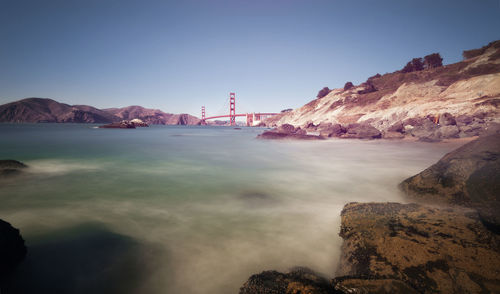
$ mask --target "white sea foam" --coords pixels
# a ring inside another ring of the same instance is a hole
[[[94,163],[90,162],[85,162],[73,160],[46,159],[41,160],[37,160],[25,161],[29,168],[25,171],[29,173],[51,176],[54,175],[60,175],[69,173],[77,171],[96,171],[103,168],[103,164]]]

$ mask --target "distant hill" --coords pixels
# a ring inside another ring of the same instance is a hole
[[[72,123],[106,123],[119,120],[118,118],[106,112],[90,106],[80,105],[73,106],[55,101],[55,100],[44,98],[29,98],[2,105],[0,105],[0,122],[32,122],[30,123],[45,122]]]
[[[150,109],[139,106],[129,106],[122,108],[115,108],[103,109],[103,111],[118,117],[122,120],[130,120],[136,118],[140,119],[145,122],[149,124],[177,125],[195,125],[200,123],[200,119],[194,116],[186,114],[176,114],[166,113],[160,110],[156,109]]]
[[[186,114],[173,114],[165,113],[159,110],[148,109],[138,106],[131,106],[123,108],[114,108],[101,110],[91,106],[85,105],[70,105],[58,102],[54,100],[46,98],[27,98],[18,101],[0,105],[0,122],[5,122],[18,123],[22,122],[35,123],[43,122],[64,123],[108,123],[138,118],[150,124],[185,125],[199,124],[200,120],[193,116]]]

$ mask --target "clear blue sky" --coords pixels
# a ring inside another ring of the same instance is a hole
[[[342,87],[346,81],[360,83],[373,74],[391,72],[401,68],[412,58],[439,51],[447,64],[461,60],[462,50],[480,47],[500,37],[500,0],[417,0],[347,0],[343,1],[289,0],[202,1],[104,0],[0,0],[0,104],[28,97],[45,97],[71,104],[87,104],[101,108],[140,105],[175,113],[187,112],[199,116],[201,104],[207,106],[207,115],[216,114],[224,104],[231,90],[237,93],[237,111],[279,111],[286,108],[296,108],[312,100],[322,86]]]

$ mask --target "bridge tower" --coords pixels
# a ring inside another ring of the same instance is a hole
[[[206,116],[205,110],[205,106],[202,106],[201,111],[201,125],[205,125],[206,124],[205,120]]]
[[[235,107],[235,93],[230,93],[230,111],[229,115],[230,119],[230,125],[233,126],[235,125],[236,114]]]

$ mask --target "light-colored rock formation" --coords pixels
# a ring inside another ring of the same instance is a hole
[[[310,124],[317,126],[323,124],[339,124],[343,126],[354,123],[368,124],[381,131],[384,137],[386,133],[391,133],[390,128],[397,123],[402,123],[408,127],[399,132],[417,137],[422,136],[429,136],[429,131],[432,131],[431,140],[454,137],[463,137],[477,135],[477,130],[485,129],[490,124],[500,122],[500,112],[498,107],[500,103],[500,41],[496,41],[483,48],[482,54],[457,63],[421,71],[405,73],[397,72],[371,77],[366,83],[346,89],[335,89],[325,96],[314,100],[298,109],[275,116],[265,121],[268,126],[278,126],[284,124],[290,124],[300,128]],[[474,118],[480,126],[474,131],[468,126],[471,122],[444,130],[439,134],[434,134],[443,125],[438,118],[445,113],[452,117],[467,116]],[[422,126],[424,120],[436,124],[435,130],[426,129],[428,133],[410,133],[413,128]]]

